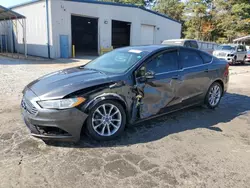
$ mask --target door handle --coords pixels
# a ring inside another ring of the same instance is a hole
[[[205,72],[209,72],[209,69],[208,68],[203,71]]]
[[[171,78],[177,80],[180,79],[180,75],[176,75]]]

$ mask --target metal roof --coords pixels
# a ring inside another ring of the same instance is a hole
[[[168,16],[167,15],[156,12],[149,9],[147,9],[141,6],[138,6],[131,4],[118,3],[112,2],[101,1],[93,0],[64,0],[67,1],[76,2],[87,3],[98,4],[105,5],[118,6],[134,8],[137,8],[150,13],[157,15],[170,20],[178,23],[180,24],[182,23],[178,21],[172,18],[171,18]],[[24,3],[11,7],[11,9],[16,8],[23,6],[24,6],[35,3],[40,1],[42,0],[34,0],[32,1],[31,1]]]
[[[0,5],[0,21],[8,20],[19,19],[25,18],[26,17],[9,9]]]

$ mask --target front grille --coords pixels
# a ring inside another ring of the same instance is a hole
[[[227,53],[226,53],[221,52],[217,55],[223,57],[227,55]]]
[[[23,108],[29,113],[33,115],[36,115],[38,111],[34,105],[27,99],[24,97],[22,100],[22,108]]]

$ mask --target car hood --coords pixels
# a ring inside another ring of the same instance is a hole
[[[214,53],[217,54],[222,53],[231,54],[236,52],[233,50],[215,50]]]
[[[76,68],[72,68],[59,71],[46,75],[30,83],[30,84],[26,86],[33,91],[40,99],[41,100],[55,99],[62,98],[67,95],[71,93],[85,88],[104,83],[110,82],[111,80],[112,79],[105,74],[101,72],[99,72],[95,70],[86,69],[79,67],[74,67]]]

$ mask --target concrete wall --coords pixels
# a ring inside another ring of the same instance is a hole
[[[140,31],[141,33],[141,24],[143,24],[155,26],[155,38],[154,43],[159,44],[166,39],[176,38],[180,38],[181,32],[181,24],[157,15],[151,13],[137,8],[109,5],[65,1],[60,0],[56,0],[51,2],[51,7],[53,38],[52,57],[60,57],[60,46],[59,35],[69,35],[69,42],[70,46],[69,53],[71,56],[71,48],[72,44],[71,35],[71,15],[85,16],[90,17],[98,18],[99,28],[98,38],[99,40],[99,49],[102,47],[111,47],[111,38],[112,19],[122,21],[131,22],[131,38],[130,45],[141,45]],[[107,24],[103,23],[107,20]]]
[[[41,2],[37,2],[23,6],[15,8],[12,9],[12,10],[21,14],[25,16],[26,18],[26,32],[27,50],[28,54],[36,56],[47,57],[48,57],[47,39],[46,8],[45,1],[39,1]],[[23,33],[23,29],[20,24],[21,23],[17,22],[18,26],[18,33],[14,25],[14,31],[16,39],[18,38],[18,42],[17,39],[15,45],[19,47],[18,48],[21,53],[24,53],[24,49],[23,40],[24,36]]]

